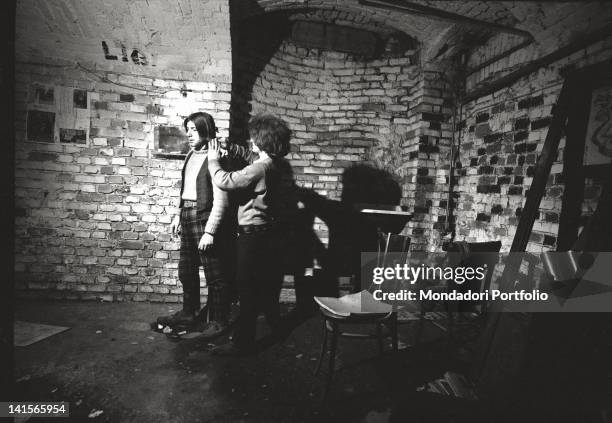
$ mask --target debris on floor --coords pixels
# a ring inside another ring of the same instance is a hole
[[[99,410],[93,409],[92,410],[88,415],[89,418],[95,418],[103,414],[103,410]]]

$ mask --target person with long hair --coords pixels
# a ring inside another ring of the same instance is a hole
[[[227,193],[213,185],[207,153],[210,140],[215,139],[217,130],[214,120],[210,114],[203,112],[197,112],[190,115],[184,120],[183,125],[188,137],[190,149],[185,159],[182,172],[179,207],[179,212],[174,218],[171,224],[172,233],[180,235],[180,247],[178,269],[178,274],[183,290],[183,309],[169,316],[162,316],[157,319],[158,329],[169,327],[174,330],[192,327],[203,320],[208,320],[202,331],[202,338],[212,339],[225,333],[229,328],[229,320],[231,300],[231,289],[227,272],[227,249],[231,248],[227,241],[231,235],[229,229],[228,218],[229,202]],[[200,285],[199,266],[203,266],[208,292],[207,306],[200,311]]]

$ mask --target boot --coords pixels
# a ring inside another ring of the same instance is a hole
[[[157,323],[159,329],[160,325],[162,329],[165,327],[188,326],[195,324],[197,320],[194,312],[184,309],[170,315],[157,317]]]

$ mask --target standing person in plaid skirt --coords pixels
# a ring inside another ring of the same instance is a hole
[[[222,169],[219,163],[221,153],[217,141],[213,140],[208,151],[208,163],[213,184],[225,191],[230,191],[238,206],[238,236],[236,240],[236,281],[240,304],[240,312],[233,335],[233,341],[217,347],[212,352],[219,355],[238,356],[256,353],[256,323],[259,312],[263,312],[274,336],[280,340],[285,336],[280,317],[279,297],[282,280],[280,257],[278,222],[284,197],[288,194],[284,188],[281,170],[281,160],[289,152],[291,131],[283,120],[271,114],[258,114],[251,118],[248,127],[252,151],[259,157],[254,162],[240,171],[228,172]]]
[[[203,329],[202,337],[209,339],[222,335],[228,328],[232,293],[227,270],[230,251],[233,247],[231,243],[231,216],[227,216],[229,211],[229,201],[227,193],[212,184],[207,156],[209,140],[216,138],[217,129],[211,115],[203,112],[192,113],[185,119],[183,124],[189,139],[190,150],[185,159],[182,171],[182,180],[180,194],[179,214],[173,219],[171,226],[172,232],[180,235],[179,278],[183,288],[183,308],[175,314],[159,317],[157,321],[158,328],[169,327],[173,329],[193,327],[200,319],[205,320],[207,311],[208,322]],[[208,292],[207,306],[200,312],[200,287],[199,266],[203,266]]]

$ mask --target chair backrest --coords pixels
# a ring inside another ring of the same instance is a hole
[[[482,292],[488,290],[490,286],[494,268],[498,261],[498,255],[493,253],[499,253],[501,246],[501,241],[489,241],[487,242],[476,242],[472,243],[464,242],[454,242],[447,245],[445,249],[448,252],[461,253],[462,257],[459,265],[473,268],[486,266],[487,269],[485,277],[478,287],[471,287],[472,291],[477,288]],[[481,314],[486,313],[487,305],[486,300],[479,303]]]
[[[389,253],[393,253],[394,262],[406,262],[410,245],[410,239],[408,236],[386,232],[378,232],[378,246],[377,265],[380,267],[385,267],[391,264]]]
[[[396,263],[402,265],[407,262],[410,243],[410,237],[403,235],[378,231],[378,238],[377,267],[395,267]],[[377,286],[373,283],[369,286],[368,291],[373,291]],[[395,289],[400,282],[398,281],[393,281],[394,287]]]

